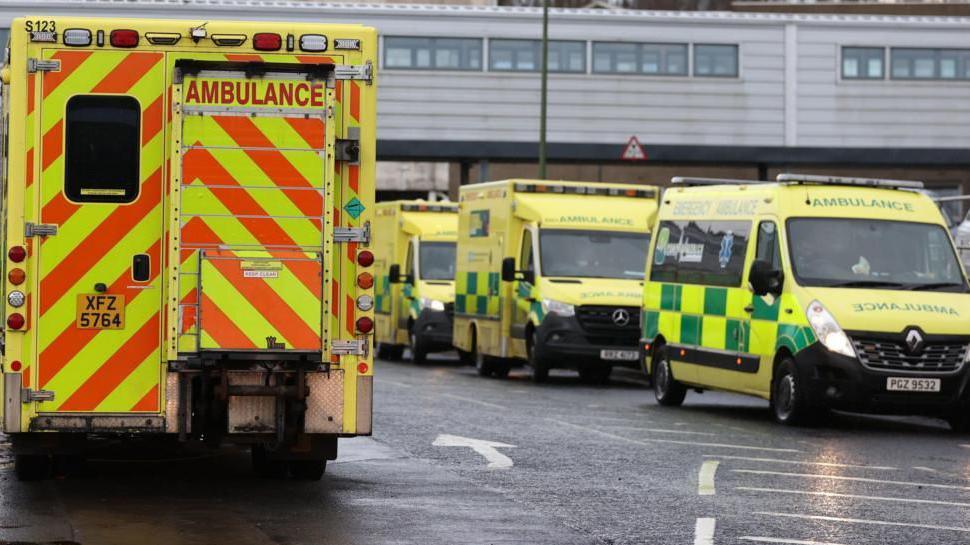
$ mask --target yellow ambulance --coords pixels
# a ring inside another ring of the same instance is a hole
[[[457,255],[454,345],[475,364],[480,375],[505,377],[514,361],[527,361],[535,381],[544,381],[553,367],[577,368],[583,380],[607,381],[613,366],[638,364],[639,306],[650,229],[657,210],[658,189],[654,186],[527,180],[508,180],[461,187]]]
[[[643,303],[644,365],[653,380],[656,398],[661,405],[680,405],[689,388],[727,390],[769,399],[775,420],[785,424],[813,421],[828,409],[930,415],[946,418],[956,430],[968,428],[968,347],[970,343],[970,289],[940,210],[930,198],[919,192],[921,182],[784,174],[775,183],[677,178],[663,198],[649,257]]]
[[[369,250],[374,197],[377,35],[373,29],[357,25],[199,20],[84,18],[37,15],[12,21],[7,65],[2,72],[3,197],[4,352],[2,358],[2,429],[12,441],[17,476],[27,479],[48,476],[55,458],[81,456],[87,435],[162,437],[252,445],[254,468],[261,473],[318,479],[337,451],[337,438],[371,434],[373,294],[373,251]]]
[[[374,226],[375,249],[378,255],[375,266],[377,276],[376,303],[375,307],[377,356],[384,359],[400,359],[406,346],[412,361],[418,364],[424,363],[429,352],[452,350],[452,342],[455,265],[455,250],[457,234],[457,204],[448,202],[395,201],[380,203],[376,206]]]

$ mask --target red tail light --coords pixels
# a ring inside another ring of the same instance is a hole
[[[12,285],[19,285],[23,283],[26,275],[24,270],[19,268],[14,268],[9,271],[8,275],[8,279]]]
[[[369,289],[373,287],[374,281],[373,276],[369,273],[365,272],[358,275],[357,279],[357,283],[360,288],[365,289]]]
[[[256,33],[253,38],[253,43],[254,49],[261,51],[276,51],[282,48],[282,39],[279,34],[269,33]]]
[[[358,331],[362,333],[368,333],[372,331],[374,323],[370,318],[366,317],[362,317],[357,320],[356,325]]]
[[[360,362],[358,365],[357,369],[359,374],[365,374],[368,372],[369,368],[368,364],[365,362]]]
[[[20,372],[22,369],[22,364],[19,360],[15,360],[10,363],[10,370],[14,372]]]
[[[120,30],[111,30],[109,44],[114,47],[131,48],[138,46],[139,36],[138,31],[127,29]]]
[[[374,261],[374,255],[370,250],[365,250],[360,252],[357,256],[357,260],[359,265],[366,267],[371,266]]]
[[[24,327],[25,323],[25,319],[23,315],[19,313],[13,313],[8,316],[7,321],[7,325],[9,329],[18,330]]]
[[[8,254],[9,259],[15,263],[19,263],[23,261],[26,257],[27,253],[26,249],[22,246],[14,246],[9,249]]]

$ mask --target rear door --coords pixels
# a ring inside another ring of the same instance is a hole
[[[39,192],[41,223],[57,226],[57,235],[34,239],[34,249],[38,252],[40,277],[37,305],[38,354],[37,388],[54,392],[54,400],[39,404],[41,412],[157,412],[159,408],[159,384],[162,371],[160,352],[162,291],[159,276],[163,214],[165,75],[162,53],[47,49],[43,58],[60,62],[59,70],[42,72],[39,106],[41,123]]]
[[[274,73],[270,70],[260,76],[228,70],[205,70],[184,78],[180,88],[181,104],[178,108],[181,174],[176,198],[179,236],[180,351],[321,351],[327,322],[325,305],[331,273],[329,254],[332,241],[332,210],[333,132],[326,129],[330,118],[325,82],[312,80],[306,74]]]

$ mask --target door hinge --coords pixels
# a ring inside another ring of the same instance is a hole
[[[336,355],[355,355],[365,357],[368,355],[368,343],[366,339],[358,339],[354,340],[334,340],[331,344],[331,354]]]
[[[43,72],[56,72],[60,71],[61,64],[59,60],[54,59],[50,60],[46,60],[33,58],[29,58],[27,64],[27,69],[28,73]]]
[[[55,392],[50,390],[35,390],[28,388],[21,388],[21,401],[24,403],[29,403],[38,401],[45,402],[54,401],[55,397]]]
[[[357,65],[336,65],[334,68],[334,78],[337,80],[356,80],[365,81],[369,84],[372,84],[373,74],[373,69],[371,61],[367,61],[365,64]]]
[[[44,237],[57,235],[58,227],[56,224],[36,224],[28,222],[25,226],[25,237],[42,236]]]
[[[360,131],[359,127],[349,127],[347,137],[343,139],[337,138],[335,144],[335,160],[340,161],[346,161],[352,164],[359,164],[360,146]]]
[[[335,243],[356,242],[361,243],[369,243],[370,233],[370,226],[368,222],[364,227],[335,227],[334,230],[333,239]]]

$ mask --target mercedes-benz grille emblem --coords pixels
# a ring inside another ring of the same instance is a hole
[[[924,343],[923,335],[916,329],[911,329],[906,333],[905,340],[906,344],[911,354],[917,354],[922,351]]]
[[[631,317],[629,312],[625,309],[616,309],[612,314],[612,320],[614,324],[618,326],[623,327],[629,324]]]

